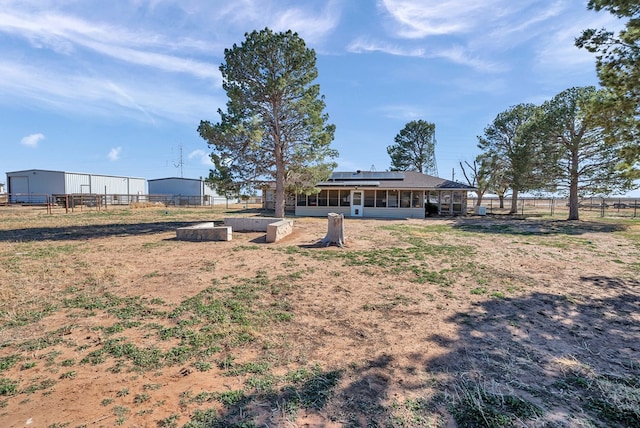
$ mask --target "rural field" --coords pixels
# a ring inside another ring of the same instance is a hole
[[[255,209],[134,208],[49,214],[24,208],[0,209],[0,427],[640,427],[640,219],[586,217],[574,223],[542,215],[389,220],[345,219],[346,247],[316,245],[327,233],[327,218],[295,218],[294,233],[275,243],[266,243],[263,233],[236,233],[229,242],[188,242],[175,240],[177,227],[234,216],[260,215]]]

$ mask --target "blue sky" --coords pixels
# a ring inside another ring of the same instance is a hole
[[[574,46],[574,40],[585,28],[619,28],[621,24],[610,14],[586,10],[587,0],[233,0],[113,0],[0,0],[0,173],[31,168],[132,176],[148,178],[208,176],[210,165],[207,146],[196,131],[201,119],[218,122],[217,110],[227,103],[219,70],[225,48],[242,43],[245,33],[267,27],[277,31],[295,30],[317,53],[318,80],[331,122],[337,125],[333,147],[339,151],[338,170],[387,170],[391,164],[386,148],[408,121],[422,119],[436,124],[436,155],[439,177],[463,179],[458,162],[471,161],[478,154],[477,137],[497,114],[520,102],[541,103],[571,86],[597,85],[593,55]]]

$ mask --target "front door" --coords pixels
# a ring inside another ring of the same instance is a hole
[[[363,191],[359,190],[353,190],[351,193],[351,216],[362,217],[363,213]]]

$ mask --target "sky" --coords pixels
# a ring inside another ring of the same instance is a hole
[[[619,29],[622,24],[612,14],[587,10],[587,0],[112,0],[0,0],[0,182],[6,182],[5,172],[39,169],[139,177],[151,179],[170,177],[200,178],[208,176],[211,165],[207,143],[196,133],[200,120],[219,121],[218,109],[224,109],[227,101],[219,68],[224,61],[224,49],[243,43],[247,32],[269,28],[277,32],[291,30],[298,33],[317,55],[318,83],[326,104],[325,111],[337,129],[331,146],[339,152],[337,171],[373,170],[384,171],[391,167],[387,148],[408,122],[421,119],[436,124],[436,158],[439,177],[464,181],[459,163],[472,162],[478,153],[477,138],[499,113],[518,103],[540,103],[573,86],[598,85],[594,55],[575,47],[574,40],[587,28]]]

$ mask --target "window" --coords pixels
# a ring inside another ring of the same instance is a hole
[[[364,193],[364,206],[367,207],[374,207],[375,205],[375,195],[376,191],[374,190],[365,190]]]
[[[451,192],[449,191],[442,191],[440,197],[440,212],[444,214],[450,214],[451,206]]]
[[[452,198],[453,202],[453,212],[456,213],[461,213],[462,211],[462,192],[460,191],[454,191],[453,194]]]
[[[400,207],[405,208],[410,208],[411,206],[411,191],[403,191],[401,192],[400,193]]]
[[[384,190],[378,190],[376,191],[375,200],[375,206],[378,207],[386,207],[386,191]]]
[[[346,190],[340,190],[340,206],[350,207],[350,191]]]
[[[328,191],[326,190],[321,190],[319,194],[318,195],[318,206],[327,206],[328,204]]]
[[[339,190],[329,190],[328,192],[329,206],[338,206],[339,202]]]
[[[398,207],[398,200],[399,192],[396,190],[391,190],[387,191],[387,206],[390,207]]]
[[[308,206],[317,206],[317,194],[313,194],[308,196]]]
[[[412,191],[412,207],[415,208],[422,208],[423,206],[423,192],[416,191]]]
[[[307,196],[304,194],[298,194],[297,197],[297,206],[306,206],[307,204]]]

